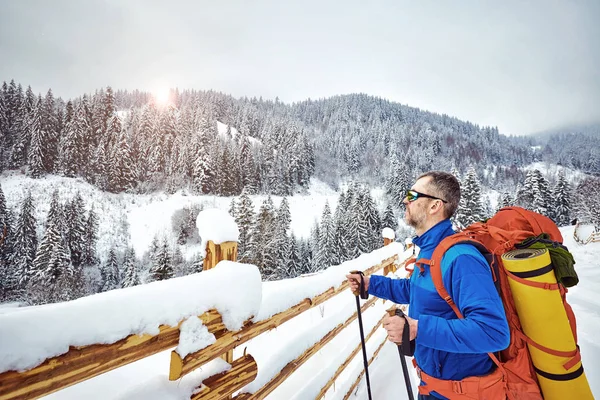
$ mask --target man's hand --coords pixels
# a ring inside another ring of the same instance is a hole
[[[397,344],[402,344],[402,336],[404,328],[405,323],[404,318],[397,316],[392,316],[386,315],[383,320],[383,326],[386,330],[388,332],[389,340]],[[407,316],[405,317],[408,321],[410,329],[410,340],[414,340],[417,335],[418,325],[418,320],[413,319]]]
[[[359,274],[349,274],[347,275],[346,275],[351,290],[354,294],[358,294],[360,293],[360,289],[361,275]],[[364,288],[365,292],[368,292],[370,277],[368,276],[363,276],[364,284]]]

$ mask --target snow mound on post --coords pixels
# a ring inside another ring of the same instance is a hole
[[[233,241],[237,242],[239,237],[239,229],[233,217],[223,210],[219,209],[207,209],[199,212],[196,223],[202,241],[201,246],[202,251],[205,252],[207,242],[212,241],[216,244],[218,244],[229,241]]]
[[[395,234],[393,230],[391,228],[387,227],[383,229],[382,234],[383,238],[391,239],[391,240],[395,239]]]
[[[111,344],[132,334],[158,334],[160,325],[175,326],[181,321],[192,316],[198,316],[211,309],[216,309],[221,315],[228,330],[239,330],[247,319],[258,314],[262,297],[262,286],[260,273],[256,266],[228,261],[221,261],[216,268],[196,274],[98,294],[67,302],[24,308],[0,315],[0,372],[31,369],[45,360],[67,352],[70,346],[84,346],[94,344]]]

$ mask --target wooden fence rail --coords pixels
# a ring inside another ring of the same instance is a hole
[[[600,242],[600,232],[595,231],[591,233],[590,234],[587,238],[581,238],[579,234],[578,229],[580,226],[580,224],[577,224],[574,229],[573,234],[574,240],[579,243],[584,245],[589,243],[592,242]]]
[[[160,326],[158,335],[131,335],[113,344],[97,344],[79,347],[71,347],[67,353],[47,360],[37,367],[22,372],[8,371],[0,374],[0,400],[34,399],[49,394],[157,353],[175,348],[179,342],[181,321],[175,326]],[[228,331],[217,311],[211,309],[198,317],[217,341],[196,353],[189,354],[182,359],[176,351],[171,352],[169,379],[176,380],[199,367],[218,357],[222,357],[232,365],[229,370],[212,376],[204,380],[201,388],[192,395],[191,399],[228,399],[257,377],[257,365],[253,357],[247,353],[237,360],[232,359],[233,349],[321,304],[349,288],[345,280],[337,287],[332,287],[322,293],[311,298],[306,298],[290,308],[262,321],[255,322],[247,321],[239,331],[234,332]],[[294,360],[289,362],[280,372],[254,394],[240,393],[234,399],[263,399],[312,356],[357,318],[357,312],[334,328]],[[221,259],[235,261],[237,257],[237,243],[231,242],[216,244],[209,242],[207,246],[208,256],[205,260],[205,269],[213,268]],[[367,275],[383,270],[386,274],[395,270],[400,260],[394,255],[365,270]],[[319,396],[324,394],[360,349],[360,344],[352,352],[323,388]],[[368,341],[380,325],[380,320],[366,337]],[[372,305],[375,297],[363,304],[363,310]]]

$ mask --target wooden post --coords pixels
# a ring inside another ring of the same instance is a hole
[[[221,260],[237,261],[237,242],[230,241],[221,243],[222,244],[216,244],[212,241],[208,241],[206,249],[206,255],[203,262],[203,270],[209,270],[215,267]]]
[[[237,261],[237,247],[238,243],[234,241],[230,241],[217,244],[209,240],[206,247],[206,255],[203,264],[203,270],[209,270],[215,267],[221,260]],[[233,361],[233,349],[228,351],[221,356],[222,359],[231,364]],[[225,398],[231,398],[231,394]]]
[[[396,270],[396,265],[394,264],[390,264],[384,268],[383,276],[388,276],[386,275],[390,272],[395,272]],[[394,242],[394,238],[392,238],[384,237],[383,240],[384,246],[386,246]],[[388,229],[390,228],[385,228]]]

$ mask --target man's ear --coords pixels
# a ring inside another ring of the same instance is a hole
[[[433,203],[430,207],[430,214],[432,214],[433,215],[438,213],[439,212],[443,212],[442,202],[440,200],[433,202]]]

